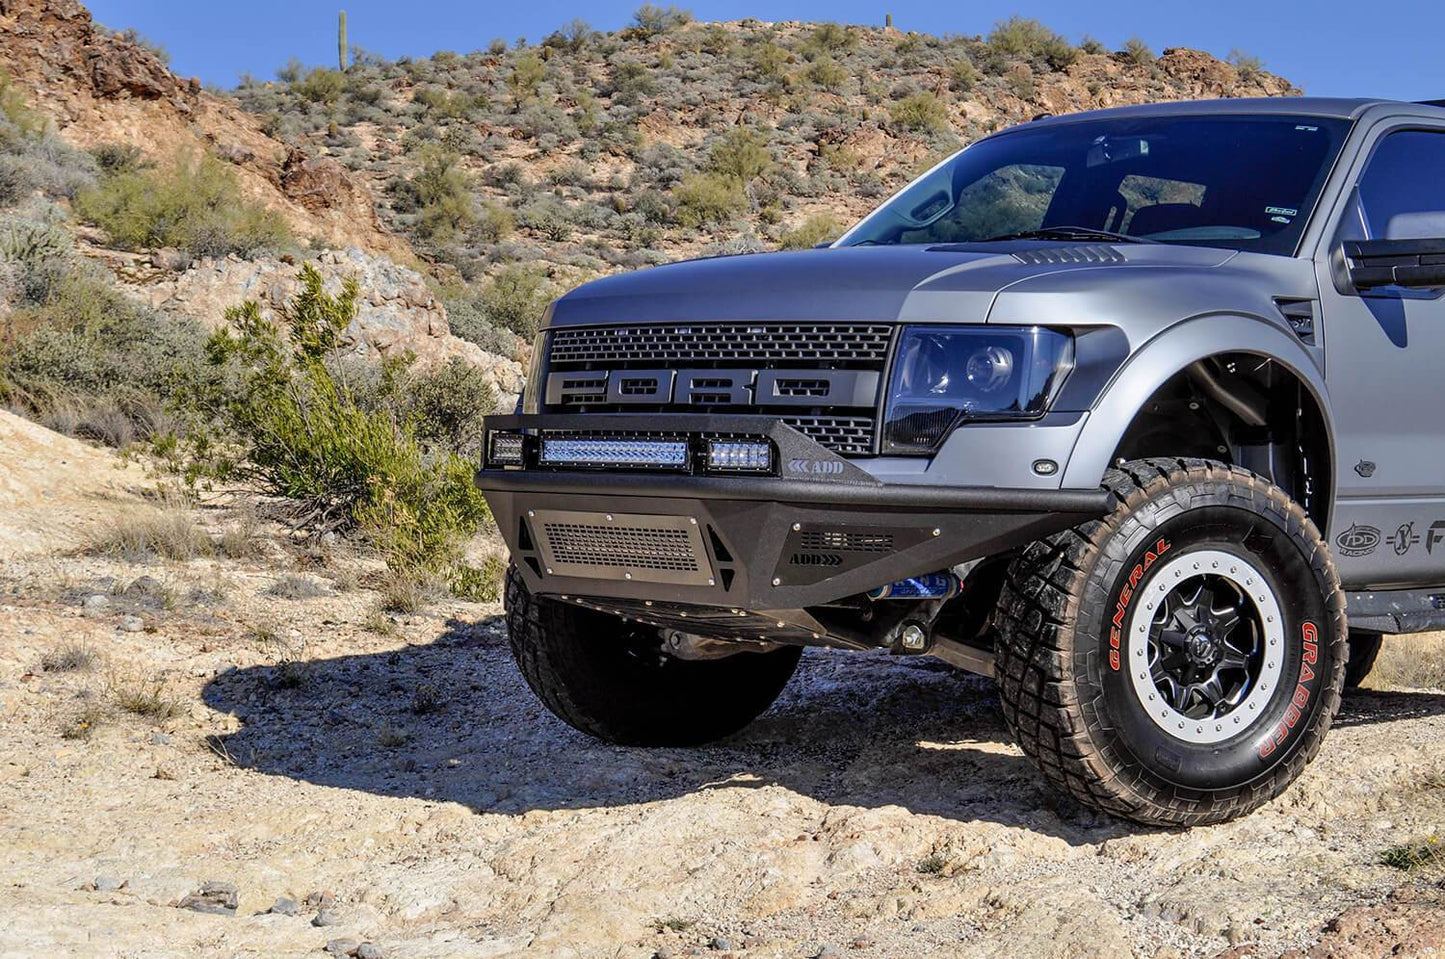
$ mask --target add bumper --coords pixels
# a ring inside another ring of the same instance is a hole
[[[774,419],[755,417],[539,416],[488,417],[488,430],[572,429],[584,425],[590,433],[636,431],[643,422],[655,429],[662,419],[674,433],[767,435],[776,443],[781,463],[840,463],[839,468],[811,468],[802,476],[727,476],[668,473],[483,468],[476,475],[524,581],[533,593],[743,610],[753,613],[820,606],[907,578],[999,553],[1107,513],[1111,495],[1102,490],[1036,490],[924,487],[883,483]]]

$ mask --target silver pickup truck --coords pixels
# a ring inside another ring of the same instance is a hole
[[[1228,820],[1280,794],[1318,751],[1347,686],[1368,672],[1383,635],[1445,628],[1445,110],[1440,105],[1300,98],[1163,104],[1039,119],[976,142],[924,174],[825,249],[697,260],[596,280],[549,307],[519,411],[491,418],[478,478],[513,555],[506,596],[512,648],[528,683],[555,714],[579,729],[619,744],[695,744],[733,733],[770,706],[809,645],[932,656],[997,679],[1007,725],[1047,779],[1085,804],[1143,823],[1186,825]]]

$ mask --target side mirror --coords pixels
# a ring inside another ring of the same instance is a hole
[[[1445,238],[1370,240],[1346,241],[1343,250],[1350,280],[1357,291],[1390,286],[1419,289],[1445,288]]]

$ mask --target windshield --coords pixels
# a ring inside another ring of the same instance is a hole
[[[1345,120],[1284,116],[1113,118],[1028,128],[979,142],[922,176],[843,237],[837,245],[977,243],[1045,232],[1036,238],[1107,242],[1104,231],[1142,240],[1292,255],[1349,125]]]

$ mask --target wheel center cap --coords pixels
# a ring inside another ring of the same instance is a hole
[[[1189,636],[1186,648],[1186,652],[1192,661],[1201,665],[1211,664],[1217,657],[1219,652],[1218,643],[1204,631],[1196,631]]]

